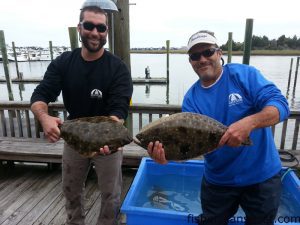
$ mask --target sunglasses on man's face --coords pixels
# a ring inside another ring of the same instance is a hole
[[[90,31],[94,30],[94,28],[96,28],[98,32],[102,33],[106,31],[107,30],[107,26],[104,24],[100,24],[96,25],[91,22],[82,22],[80,23],[84,29]]]
[[[207,49],[201,52],[196,52],[189,55],[190,60],[193,61],[198,61],[201,57],[202,56],[206,57],[207,58],[212,56],[215,52],[219,50],[219,48],[211,48]]]

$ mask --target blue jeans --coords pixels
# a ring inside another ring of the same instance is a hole
[[[220,186],[208,183],[206,179],[203,176],[201,187],[201,198],[203,214],[199,217],[200,219],[199,224],[204,225],[224,225],[228,224],[228,220],[237,212],[239,205],[244,210],[246,217],[245,225],[273,225],[277,212],[279,206],[282,186],[281,185],[280,174],[277,174],[266,181],[257,184],[241,187],[236,187]]]

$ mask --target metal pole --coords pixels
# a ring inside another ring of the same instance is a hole
[[[20,76],[18,65],[17,56],[15,48],[15,44],[13,41],[12,44],[13,51],[15,62],[17,75],[18,79],[22,78]]]
[[[228,35],[228,41],[227,45],[228,51],[227,50],[228,54],[227,52],[228,57],[227,59],[227,63],[231,63],[232,55],[232,32],[229,32]]]
[[[71,50],[75,50],[74,49],[79,47],[78,44],[78,37],[77,28],[75,27],[70,27],[68,28],[70,41],[71,49]]]
[[[247,19],[246,22],[245,36],[244,43],[243,64],[249,65],[251,52],[252,39],[253,23],[253,19]]]
[[[7,52],[5,41],[4,31],[2,30],[0,30],[0,44],[2,56],[3,65],[4,69],[5,75],[7,86],[9,100],[12,101],[14,100],[13,96],[12,87],[11,81],[9,73],[8,61]]]

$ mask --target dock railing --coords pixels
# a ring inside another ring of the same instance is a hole
[[[38,121],[34,117],[30,109],[30,103],[25,101],[20,102],[12,101],[0,101],[0,137],[38,138],[43,138],[42,129]],[[165,115],[176,113],[181,111],[181,107],[178,105],[154,104],[133,104],[130,108],[128,117],[126,124],[130,132],[134,135],[144,126],[149,123]],[[300,111],[292,111],[288,119],[272,127],[272,129],[276,145],[278,149],[295,150],[300,150],[299,132],[300,118]],[[49,103],[49,112],[53,115],[59,116],[62,120],[66,120],[68,115],[62,103]]]

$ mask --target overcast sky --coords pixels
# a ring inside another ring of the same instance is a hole
[[[228,32],[233,32],[233,37],[234,41],[242,42],[244,38],[246,19],[250,18],[254,19],[253,34],[259,36],[265,35],[271,39],[275,39],[284,34],[288,37],[292,37],[295,35],[300,38],[300,0],[250,0],[246,1],[240,0],[167,0],[130,0],[130,3],[137,3],[130,6],[130,25],[131,47],[159,47],[164,46],[166,40],[171,40],[171,47],[178,47],[185,46],[190,35],[199,30],[207,29],[213,31],[221,44],[226,43],[228,36]],[[4,30],[7,44],[11,45],[12,40],[18,46],[48,46],[49,40],[51,40],[55,46],[60,45],[69,46],[68,27],[77,25],[78,21],[79,13],[83,0],[1,0],[0,15],[0,30]]]

